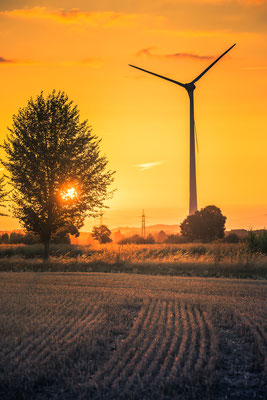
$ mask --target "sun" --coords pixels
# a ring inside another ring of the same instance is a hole
[[[71,187],[67,189],[62,191],[60,194],[61,197],[63,201],[74,200],[76,197],[77,199],[78,194],[76,189],[73,187]]]

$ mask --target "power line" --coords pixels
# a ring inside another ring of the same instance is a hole
[[[146,236],[146,229],[145,218],[145,214],[143,209],[142,218],[142,224],[141,231],[141,235],[144,239]]]

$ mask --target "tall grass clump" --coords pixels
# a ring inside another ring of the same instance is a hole
[[[246,241],[246,245],[249,252],[256,253],[260,253],[267,254],[267,230],[264,230],[264,231],[257,234],[251,231],[248,234]]]

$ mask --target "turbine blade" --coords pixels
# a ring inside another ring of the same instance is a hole
[[[163,76],[149,71],[133,65],[129,64],[129,66],[140,70],[142,71],[158,77],[166,80],[179,85],[185,88],[185,85],[179,82]]]
[[[191,82],[193,84],[199,80],[206,72],[214,66],[214,64],[215,64],[227,53],[237,44],[234,44],[219,57],[208,67],[198,76]]]

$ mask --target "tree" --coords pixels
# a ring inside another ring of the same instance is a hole
[[[155,240],[152,234],[148,234],[146,238],[144,238],[144,244],[154,244],[155,242]]]
[[[179,234],[172,234],[168,235],[165,241],[164,242],[164,243],[169,244],[182,244],[187,242],[187,239],[183,236],[182,236]]]
[[[154,244],[155,242],[155,240],[152,234],[148,234],[148,235],[146,238],[142,237],[137,234],[134,235],[130,237],[126,238],[125,238],[119,241],[118,243],[121,244]]]
[[[192,215],[188,216],[180,225],[181,232],[182,236],[191,240],[202,240],[208,242],[220,238],[224,238],[225,225],[226,217],[222,215],[221,210],[217,207],[212,205],[204,208],[199,211],[197,211]]]
[[[157,235],[156,237],[156,241],[159,243],[164,243],[166,240],[168,236],[162,229]]]
[[[108,192],[108,187],[113,180],[113,172],[106,170],[107,162],[106,157],[100,156],[99,139],[92,133],[92,129],[87,121],[80,122],[79,112],[64,92],[53,91],[46,98],[42,92],[34,99],[30,99],[26,107],[19,109],[18,113],[13,116],[13,123],[8,135],[2,147],[5,149],[7,161],[1,161],[9,175],[9,181],[13,188],[12,194],[13,214],[18,219],[27,232],[37,235],[44,244],[44,259],[49,258],[49,251],[50,241],[58,234],[65,235],[69,233],[79,235],[78,230],[83,224],[85,216],[97,217],[99,208],[104,207],[103,201],[112,194]]]
[[[19,244],[24,242],[24,235],[21,233],[15,232],[11,232],[9,238],[9,243],[12,244]]]
[[[56,236],[55,235],[51,241],[51,243],[56,244],[71,244],[71,240],[69,234],[64,232],[59,232]]]
[[[6,204],[8,192],[6,192],[5,187],[5,181],[4,177],[1,177],[0,180],[0,206],[1,208],[5,208],[6,206]],[[0,212],[0,216],[7,216],[7,214],[1,213]]]
[[[224,242],[227,243],[238,243],[240,240],[239,236],[235,233],[229,233],[226,237],[225,235]]]
[[[8,233],[4,233],[3,235],[2,233],[1,239],[1,243],[6,244],[10,243],[9,242],[9,237]]]
[[[94,239],[98,240],[101,244],[113,242],[112,241],[111,237],[110,239],[111,232],[107,226],[105,225],[99,225],[101,226],[97,226],[93,227],[92,236]]]

